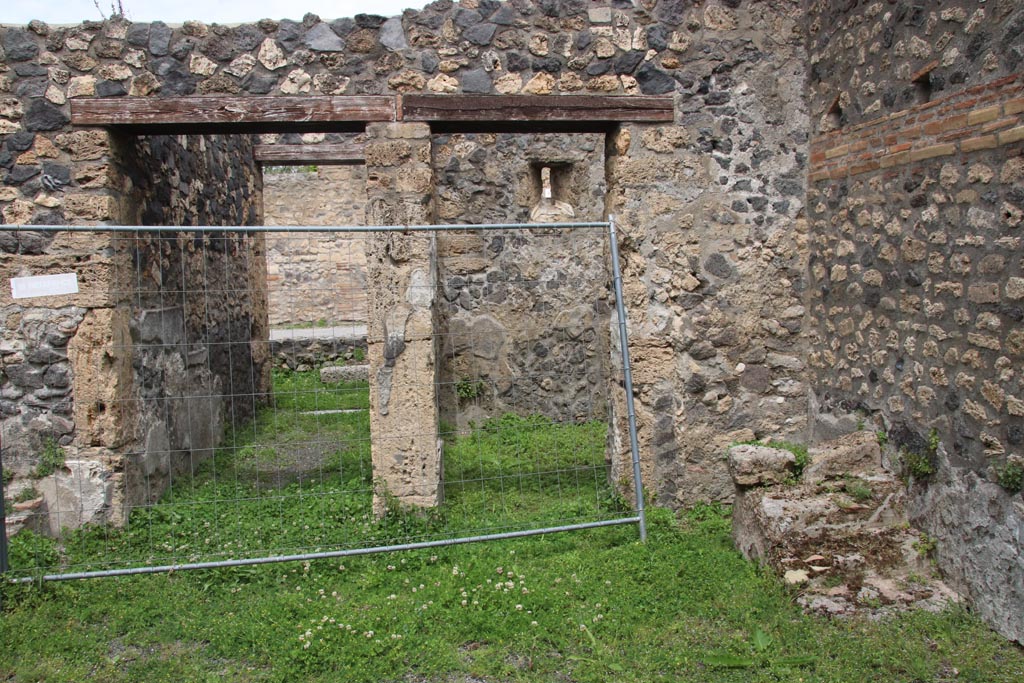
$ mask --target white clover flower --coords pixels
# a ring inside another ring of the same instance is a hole
[[[515,607],[515,609],[520,611],[523,609],[523,605],[521,604],[516,604]]]

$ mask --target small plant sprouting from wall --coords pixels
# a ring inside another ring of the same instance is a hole
[[[21,490],[13,499],[13,503],[21,503],[33,500],[40,497],[39,491],[33,487],[28,487]]]
[[[926,558],[932,558],[938,544],[938,540],[930,535],[922,533],[919,539],[912,544],[912,546],[919,555]]]
[[[996,482],[1010,493],[1016,493],[1020,491],[1024,488],[1024,466],[1018,461],[1009,461],[1001,466],[996,468]]]
[[[37,464],[33,472],[33,477],[38,479],[43,478],[52,474],[64,465],[66,457],[65,451],[57,443],[54,439],[48,438],[45,442]]]
[[[470,401],[482,396],[486,388],[486,383],[481,380],[475,380],[467,378],[463,378],[458,381],[455,388],[457,395],[460,401]]]
[[[106,13],[98,0],[93,0],[94,6],[103,18],[104,20],[111,19],[123,19],[127,17],[127,13],[122,0],[111,0],[109,8],[109,14]]]
[[[844,489],[849,496],[857,503],[864,503],[870,500],[874,497],[874,491],[869,483],[860,478],[851,476],[847,478],[844,483]]]
[[[803,444],[799,444],[787,442],[779,442],[774,446],[788,450],[794,454],[796,460],[795,465],[795,477],[800,478],[804,470],[810,463],[810,458],[807,446]]]
[[[915,479],[924,479],[935,473],[935,468],[928,455],[910,451],[904,449],[901,452],[901,458],[904,469],[907,474]]]
[[[899,452],[899,456],[904,475],[915,480],[925,480],[936,472],[937,454],[940,441],[937,430],[932,429],[929,434],[926,452],[921,452],[902,447]]]

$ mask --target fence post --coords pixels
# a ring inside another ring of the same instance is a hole
[[[615,297],[619,331],[625,395],[626,401],[637,513],[639,518],[640,541],[646,541],[647,534],[645,505],[640,464],[631,368],[628,344],[628,335],[617,240],[614,216],[609,216],[608,225]]]

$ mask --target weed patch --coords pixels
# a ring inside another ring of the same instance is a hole
[[[64,451],[53,438],[48,438],[44,444],[37,463],[32,473],[33,478],[42,478],[54,473],[64,465],[66,456]]]

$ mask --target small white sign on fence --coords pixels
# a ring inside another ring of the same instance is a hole
[[[21,277],[10,278],[12,299],[22,299],[26,298],[74,294],[79,293],[77,273],[63,273],[61,274]]]

